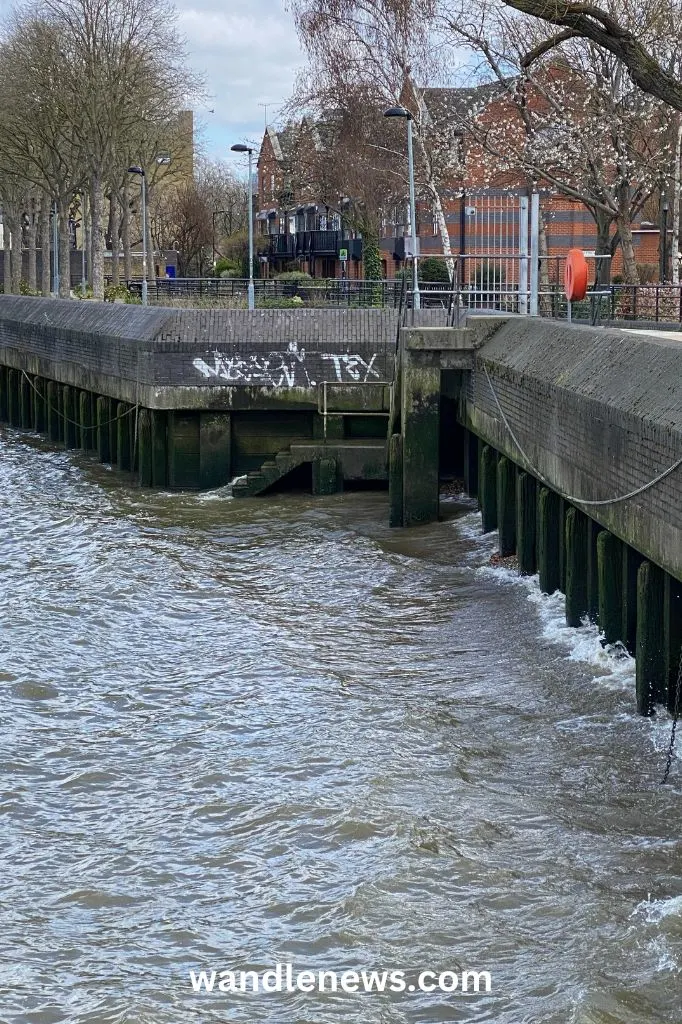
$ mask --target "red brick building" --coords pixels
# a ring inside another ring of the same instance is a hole
[[[456,159],[441,178],[439,190],[452,254],[512,253],[518,244],[518,199],[529,194],[530,188],[522,173],[512,168],[499,169],[474,136],[465,129],[473,116],[484,131],[486,124],[503,125],[512,142],[522,130],[517,112],[504,89],[496,83],[477,87],[417,90],[407,84],[400,101],[415,113],[420,103],[420,117],[430,118],[435,128],[444,124]],[[294,267],[319,278],[342,277],[362,278],[362,240],[344,222],[344,205],[341,197],[335,208],[320,202],[314,186],[325,159],[333,159],[333,152],[327,152],[322,128],[306,118],[299,124],[277,131],[266,128],[258,161],[257,249],[266,277]],[[560,260],[572,246],[594,251],[597,237],[595,221],[586,207],[538,181],[550,280],[560,281],[563,271]],[[409,234],[408,200],[385,213],[381,242],[383,277],[393,278],[403,265],[406,238]],[[660,231],[655,223],[643,219],[632,226],[637,263],[656,275],[659,261]],[[441,226],[432,203],[419,199],[417,213],[420,252],[422,256],[443,254]],[[614,275],[621,271],[620,251],[616,251],[611,270]]]

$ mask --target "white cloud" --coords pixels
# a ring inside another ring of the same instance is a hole
[[[207,152],[216,157],[226,156],[232,143],[241,141],[258,144],[262,138],[265,110],[258,104],[268,103],[268,122],[276,120],[277,111],[290,97],[297,71],[304,61],[297,39],[292,16],[285,10],[282,0],[178,0],[179,28],[185,37],[192,66],[204,75],[210,96],[204,107],[196,110],[196,120],[203,129],[202,134]]]

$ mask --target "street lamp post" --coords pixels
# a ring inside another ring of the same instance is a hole
[[[142,224],[142,259],[143,273],[141,295],[142,303],[143,307],[148,305],[147,266],[147,225],[146,202],[146,177],[144,169],[138,166],[132,166],[128,168],[129,173],[141,176]]]
[[[416,214],[415,182],[414,175],[413,144],[412,114],[405,108],[399,105],[390,108],[383,113],[385,117],[401,117],[407,120],[408,173],[409,181],[412,253],[413,257],[413,305],[415,309],[420,309],[421,304],[418,275],[418,263],[417,256],[418,238]]]
[[[85,293],[87,280],[86,273],[86,192],[82,190],[81,195],[82,210],[81,208],[81,268],[82,272],[81,287],[82,296],[85,297]]]
[[[248,153],[248,213],[249,223],[248,227],[249,231],[249,272],[248,295],[248,310],[254,310],[255,306],[255,295],[253,271],[254,262],[253,217],[253,198],[252,175],[252,159],[253,149],[243,144],[236,144],[231,146],[231,150],[235,152]]]

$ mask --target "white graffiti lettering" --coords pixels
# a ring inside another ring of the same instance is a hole
[[[317,381],[312,379],[306,365],[306,353],[304,348],[299,348],[296,342],[290,342],[285,351],[272,351],[268,353],[251,353],[247,355],[223,353],[217,349],[212,352],[212,362],[199,358],[193,359],[193,366],[204,378],[239,385],[255,385],[275,388],[314,387]],[[378,380],[380,376],[375,366],[378,357],[375,352],[367,362],[361,355],[325,353],[319,355],[315,353],[310,356],[311,363],[318,360],[333,364],[336,383],[365,383],[372,377]]]

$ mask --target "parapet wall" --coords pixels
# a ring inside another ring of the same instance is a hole
[[[302,406],[317,404],[317,385],[323,381],[347,385],[385,382],[392,379],[398,315],[396,310],[369,309],[233,310],[178,310],[117,304],[0,296],[0,364],[153,409],[247,407],[255,392],[261,399],[267,390],[271,404],[284,403],[292,409],[292,393]]]
[[[462,420],[477,435],[526,469],[525,462],[498,410],[485,369],[509,425],[532,466],[563,496],[597,500],[619,497],[640,488],[682,458],[682,342],[655,335],[639,335],[617,330],[567,326],[551,322],[517,318],[506,321],[477,353],[462,404]],[[581,507],[587,514],[657,564],[682,580],[682,466],[659,483],[630,500],[606,505]]]

